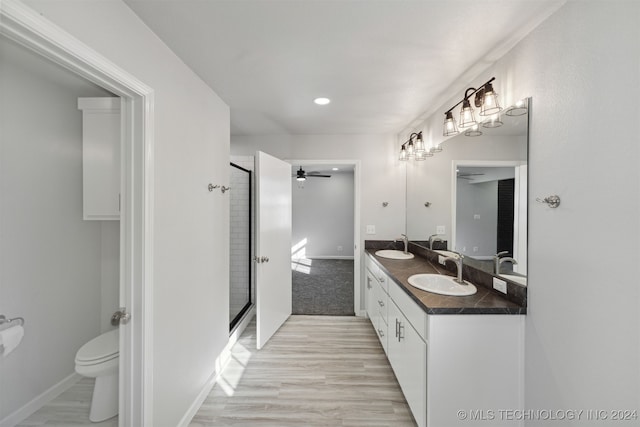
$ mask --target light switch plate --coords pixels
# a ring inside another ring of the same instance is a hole
[[[376,232],[375,225],[367,225],[366,228],[366,234],[376,234]]]
[[[444,225],[440,225],[436,227],[436,234],[441,235],[445,234],[446,233],[446,229]]]
[[[495,277],[493,277],[493,288],[505,294],[507,294],[507,286],[506,282]]]

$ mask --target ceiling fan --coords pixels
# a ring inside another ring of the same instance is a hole
[[[309,172],[308,174],[303,170],[302,165],[298,171],[297,171],[295,176],[298,181],[302,181],[306,180],[307,177],[314,177],[329,178],[332,176],[330,175],[326,175],[320,174],[316,172]]]

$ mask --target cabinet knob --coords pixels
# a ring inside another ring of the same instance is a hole
[[[384,333],[382,329],[378,329],[378,332],[381,337],[384,337]]]
[[[380,300],[378,300],[378,302],[380,306],[380,307],[384,307],[384,302]]]

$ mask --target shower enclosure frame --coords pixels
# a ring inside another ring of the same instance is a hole
[[[231,167],[247,173],[248,177],[248,213],[248,236],[249,240],[247,256],[248,264],[248,279],[247,283],[248,287],[248,300],[243,307],[230,322],[229,331],[232,333],[245,315],[251,308],[253,305],[253,294],[252,290],[254,277],[253,272],[253,256],[254,250],[253,246],[254,242],[253,235],[254,230],[253,223],[253,211],[254,207],[253,198],[253,184],[252,171],[244,168],[232,162],[229,163]],[[232,273],[230,270],[230,283]]]

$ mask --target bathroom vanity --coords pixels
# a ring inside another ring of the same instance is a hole
[[[438,295],[409,286],[408,277],[418,273],[442,273],[447,271],[420,256],[405,260],[385,259],[375,255],[376,250],[365,250],[365,298],[368,314],[416,421],[419,427],[466,426],[482,425],[503,426],[517,426],[523,423],[505,411],[523,409],[524,359],[524,315],[526,308],[499,295],[486,287],[478,286],[477,294],[463,297]]]

